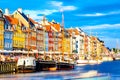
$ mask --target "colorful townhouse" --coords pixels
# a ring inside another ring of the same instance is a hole
[[[80,55],[79,56],[80,58],[82,54],[83,56],[84,52],[84,48],[83,44],[84,34],[83,30],[80,29],[82,28],[76,28],[79,32],[79,41],[80,39],[79,44],[79,51],[78,51]]]
[[[53,20],[52,21],[51,23],[50,21],[51,28],[53,32],[53,47],[54,45],[53,49],[54,53],[59,53],[60,52],[59,49],[59,40],[58,36],[61,30],[60,25],[61,24],[59,24]]]
[[[63,34],[60,32],[62,31],[58,32],[58,52],[61,53],[62,51],[62,38]]]
[[[4,48],[4,22],[3,13],[1,9],[0,12],[0,50],[3,50]]]
[[[36,31],[36,35],[37,37],[36,38],[37,50],[40,52],[44,51],[44,43],[43,45],[44,39],[44,32],[42,31],[44,31],[40,26],[39,24]]]
[[[96,37],[97,47],[96,48],[97,56],[100,56],[101,55],[100,51],[101,49],[100,44],[100,40],[97,38]]]
[[[12,22],[12,18],[9,16],[4,15],[5,19],[5,23],[3,24],[5,24],[4,29],[4,50],[7,50],[12,51],[13,49],[13,39],[12,41],[13,37],[13,26],[11,26],[15,24],[15,22]]]
[[[73,45],[74,37],[75,36],[74,33],[73,28],[70,28],[66,30],[69,32],[70,36],[70,53],[73,54],[73,47],[74,43]]]
[[[76,42],[75,38],[76,40],[75,35],[75,31],[74,33],[73,28],[69,28],[71,29],[68,29],[68,31],[70,35],[70,53],[73,54],[74,54],[74,51],[76,51],[75,46],[76,45],[75,42]]]
[[[68,31],[66,30],[64,30],[64,35],[63,44],[64,54],[66,54],[66,56],[71,56],[70,49],[71,49],[70,44],[70,35]]]
[[[36,37],[37,37],[36,34],[37,36],[36,29],[37,31],[36,24],[37,24],[33,19],[29,18],[30,21],[34,24],[31,30],[31,48],[33,51],[37,50],[37,45],[36,42],[37,44],[36,40],[37,42]]]
[[[80,34],[78,30],[76,29],[74,29],[76,40],[76,53],[79,54],[80,54]]]
[[[88,35],[85,34],[84,37],[84,55],[87,56],[88,54],[88,37],[89,39]]]
[[[28,16],[23,13],[21,8],[20,8],[13,13],[14,18],[20,19],[18,20],[21,21],[23,25],[24,29],[23,27],[25,34],[25,49],[29,51],[32,50],[36,49],[36,41],[34,40],[37,40],[33,38],[35,37],[36,37],[36,34],[34,30],[35,25],[33,24],[29,18],[29,14]],[[33,36],[34,36],[34,37],[33,37]]]
[[[13,50],[23,50],[25,47],[25,35],[22,31],[21,26],[19,23],[18,19],[14,18],[11,16],[5,16],[9,21],[9,22],[12,27],[11,27],[13,30],[13,34],[12,38],[13,42],[12,44]],[[6,35],[9,35],[7,34],[8,32],[7,32]],[[9,28],[9,27],[8,26],[8,28]],[[11,32],[9,32],[9,33],[10,33]],[[11,34],[12,36],[12,33]],[[11,40],[11,37],[10,38]]]
[[[44,53],[48,53],[46,52],[50,53],[48,51],[49,51],[51,46],[49,42],[50,42],[50,38],[51,32],[48,33],[49,30],[50,32],[50,25],[46,19],[44,15],[43,18],[40,23],[42,27],[43,31],[43,43],[44,47],[43,45],[44,49],[42,50],[47,51]]]

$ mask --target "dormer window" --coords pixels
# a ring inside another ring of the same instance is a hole
[[[14,30],[16,30],[16,25],[13,25]]]
[[[26,27],[22,27],[22,31],[25,31],[26,29]]]
[[[8,30],[11,30],[11,26],[9,24],[8,26]]]

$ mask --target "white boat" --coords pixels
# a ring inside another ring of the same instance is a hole
[[[90,62],[87,60],[77,60],[76,63],[77,66],[80,66],[88,64]]]
[[[89,60],[89,64],[99,64],[103,61],[100,60]]]
[[[23,71],[30,72],[28,71],[32,72],[30,71],[35,71],[36,67],[36,62],[34,57],[23,57],[25,58],[22,57],[18,59],[17,63],[18,71]]]
[[[81,65],[92,64],[99,64],[103,61],[99,60],[77,60],[76,63],[77,65]]]

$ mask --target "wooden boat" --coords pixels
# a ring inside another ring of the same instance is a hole
[[[81,65],[92,64],[90,65],[95,64],[99,64],[103,61],[99,60],[77,60],[76,63],[77,65]]]
[[[17,63],[18,71],[21,72],[34,72],[36,68],[36,62],[34,57],[23,57],[25,58],[22,57],[18,59]]]
[[[66,62],[57,62],[57,70],[69,70],[74,69],[75,64],[70,63]]]
[[[43,60],[37,60],[36,63],[36,71],[55,71],[57,69],[57,65],[55,61]]]
[[[103,61],[100,60],[89,60],[89,64],[99,64]]]
[[[76,63],[79,64],[88,64],[90,62],[87,60],[77,60]]]

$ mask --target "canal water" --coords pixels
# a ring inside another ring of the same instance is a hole
[[[64,71],[44,71],[32,73],[22,73],[12,74],[14,73],[10,74],[1,74],[0,76],[0,80],[120,80],[120,61],[110,61],[108,62],[104,62],[100,64],[88,65],[84,65],[76,66],[74,70]]]

